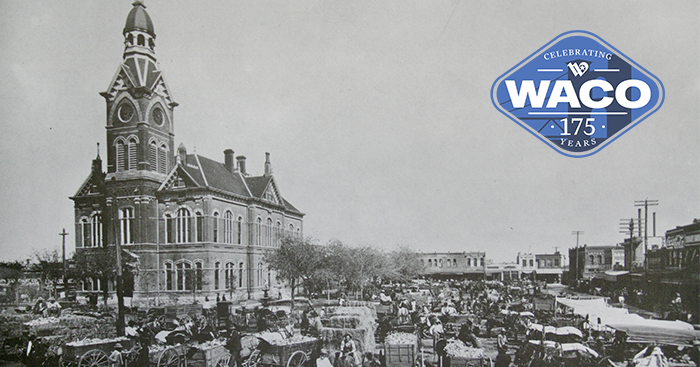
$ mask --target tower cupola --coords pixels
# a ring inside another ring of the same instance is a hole
[[[129,12],[123,32],[125,45],[124,58],[125,59],[132,55],[138,54],[147,56],[155,61],[155,39],[156,37],[152,20],[145,9],[146,7],[140,0],[136,0],[133,4],[133,8]]]

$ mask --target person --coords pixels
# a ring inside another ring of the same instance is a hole
[[[36,302],[32,310],[34,314],[38,314],[44,316],[46,316],[47,305],[43,297],[39,297]]]
[[[472,330],[472,326],[471,322],[467,322],[461,326],[458,336],[458,340],[462,341],[466,346],[471,346],[475,348],[481,348],[482,346],[478,339]]]
[[[230,333],[229,337],[227,341],[226,347],[231,355],[229,364],[231,367],[236,366],[241,366],[241,359],[240,361],[242,347],[241,340],[241,335],[235,324]]]
[[[60,317],[61,311],[61,306],[54,297],[50,297],[52,298],[49,298],[49,302],[47,305],[47,315],[49,316]]]
[[[340,345],[341,354],[339,358],[340,362],[339,366],[344,367],[358,366],[361,363],[360,358],[355,342],[352,337],[349,333],[344,335],[344,337]]]
[[[305,310],[302,312],[300,326],[300,331],[302,335],[307,335],[310,325],[308,312],[309,311]]]
[[[508,349],[508,339],[505,330],[500,333],[499,334],[497,338],[497,349],[499,353],[507,353]]]
[[[312,336],[319,336],[321,332],[323,327],[320,315],[314,310],[309,311],[309,323],[308,334]]]
[[[108,365],[111,367],[123,367],[124,365],[123,357],[122,353],[123,347],[121,343],[117,343],[114,345],[114,349],[110,354],[108,358],[110,364]]]
[[[429,333],[433,338],[433,345],[435,346],[437,345],[437,341],[443,338],[444,333],[444,329],[442,324],[441,321],[436,318],[435,317],[432,321],[432,325],[430,326]]]

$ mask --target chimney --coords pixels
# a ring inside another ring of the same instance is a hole
[[[92,170],[93,174],[98,173],[102,173],[102,162],[99,153],[99,143],[97,143],[97,153],[96,157],[92,162]]]
[[[234,151],[231,149],[226,149],[224,152],[225,159],[224,163],[225,167],[229,172],[233,172],[234,170]]]
[[[247,176],[245,164],[246,157],[241,155],[236,157],[237,163],[237,170],[242,174]]]
[[[268,152],[265,153],[266,157],[264,167],[264,176],[270,176],[272,172],[270,160],[270,153]]]
[[[178,148],[178,153],[177,157],[178,163],[185,165],[186,163],[186,158],[187,152],[185,147],[183,143],[181,143]]]

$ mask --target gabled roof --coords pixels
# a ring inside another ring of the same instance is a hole
[[[184,188],[208,188],[241,197],[261,200],[265,200],[265,194],[271,189],[276,202],[270,203],[281,206],[290,211],[300,214],[302,213],[281,196],[272,176],[244,176],[238,171],[231,172],[221,163],[196,154],[187,154],[184,162],[179,163],[168,176],[159,189],[161,192]],[[185,186],[178,186],[178,183]]]
[[[98,177],[95,177],[95,173],[91,172],[73,197],[70,197],[73,199],[82,197],[95,196],[103,195],[105,191],[104,184],[102,180]]]

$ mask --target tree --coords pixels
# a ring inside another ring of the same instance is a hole
[[[109,294],[109,289],[108,284],[116,280],[117,271],[116,250],[114,246],[87,248],[75,253],[73,259],[75,266],[71,274],[74,279],[83,281],[87,280],[100,279],[104,303],[106,307]],[[133,269],[137,268],[134,259],[131,255],[122,250],[122,263],[123,279],[133,276]]]
[[[421,274],[424,269],[423,263],[421,263],[419,255],[408,247],[402,246],[391,252],[389,255],[391,266],[390,279],[402,282],[407,282]]]
[[[0,262],[0,279],[10,286],[11,295],[8,295],[8,301],[14,303],[18,302],[19,283],[20,279],[22,279],[24,271],[24,265],[17,261],[12,262]]]
[[[265,255],[265,261],[267,262],[269,269],[276,271],[279,278],[285,279],[290,286],[292,302],[293,303],[296,288],[312,276],[321,263],[322,257],[322,253],[318,245],[313,244],[310,239],[306,239],[294,236],[285,236],[280,238],[280,247],[276,249],[268,251]]]
[[[64,270],[62,257],[57,248],[50,250],[46,249],[39,251],[35,251],[34,256],[37,262],[32,267],[33,269],[41,274],[41,286],[42,288],[47,281],[52,285],[51,291],[55,292],[57,283],[59,279],[62,279]]]
[[[367,246],[356,248],[349,247],[337,240],[328,244],[328,250],[330,254],[327,259],[330,268],[336,275],[339,282],[344,285],[347,291],[362,291],[372,280],[383,276],[387,270],[387,265],[386,256],[381,252],[375,248]]]

